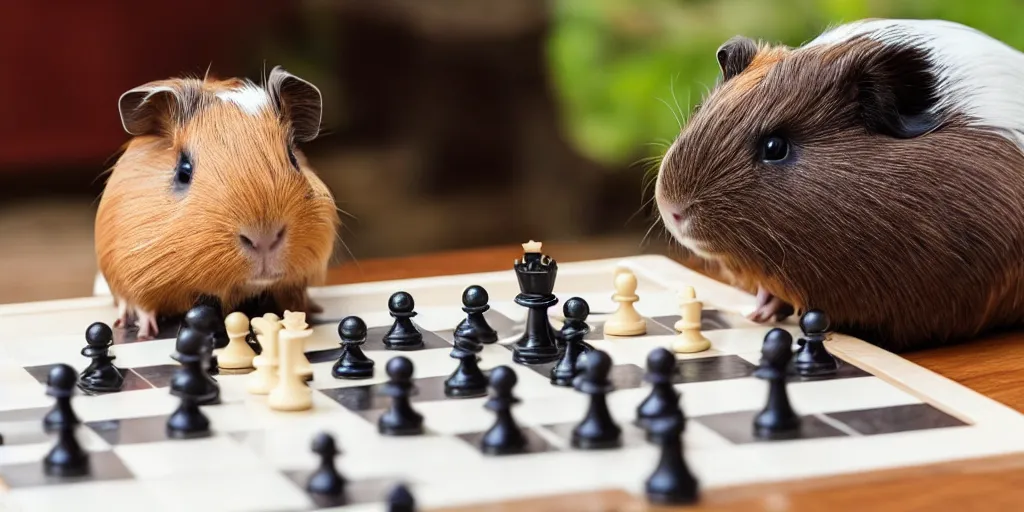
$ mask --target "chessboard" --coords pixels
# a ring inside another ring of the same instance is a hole
[[[754,324],[744,317],[755,307],[755,298],[658,255],[560,264],[552,291],[559,301],[547,311],[554,332],[565,323],[562,306],[572,298],[582,298],[590,308],[584,342],[611,360],[604,401],[621,434],[616,447],[584,450],[573,445],[573,430],[588,414],[594,396],[550,381],[551,363],[517,363],[514,346],[527,330],[528,308],[515,301],[522,291],[510,254],[508,271],[322,287],[310,291],[324,313],[309,317],[303,351],[312,368],[310,407],[290,412],[271,409],[267,396],[248,392],[252,371],[222,371],[212,376],[219,388],[219,403],[200,407],[209,421],[209,436],[181,439],[168,436],[167,421],[180,404],[169,388],[183,364],[174,358],[179,325],[162,325],[158,339],[140,342],[131,330],[113,329],[111,352],[125,379],[116,393],[76,390],[69,404],[78,419],[76,438],[89,457],[89,472],[81,476],[51,476],[42,462],[57,440],[42,424],[59,399],[49,395],[47,384],[59,364],[81,373],[91,361],[83,355],[87,329],[97,321],[112,325],[117,313],[110,296],[0,306],[0,495],[1,510],[322,510],[383,510],[398,488],[409,491],[418,509],[465,507],[525,498],[619,490],[644,498],[645,482],[659,464],[660,449],[636,420],[638,406],[651,394],[647,358],[659,348],[671,349],[679,339],[680,291],[692,287],[700,304],[700,334],[711,343],[705,351],[676,353],[670,378],[685,417],[681,451],[699,491],[897,468],[1004,454],[1024,450],[1024,417],[1012,409],[893,354],[854,338],[830,332],[823,344],[837,363],[836,371],[820,377],[787,372],[785,391],[801,425],[794,435],[771,439],[755,435],[754,420],[766,406],[770,384],[759,371],[766,334],[779,327],[792,335],[794,352],[805,335],[796,318],[773,325]],[[466,318],[462,294],[473,285],[486,290],[489,308],[482,314],[499,337],[476,353],[483,373],[506,366],[516,375],[512,413],[527,442],[517,454],[491,455],[481,449],[481,438],[496,421],[487,396],[449,397],[444,384],[459,363],[453,356],[457,325]],[[390,405],[388,363],[401,355],[413,366],[411,405],[423,418],[421,434],[382,436],[377,424]],[[356,315],[367,326],[362,352],[374,364],[371,378],[336,379],[331,371],[343,350],[338,335],[341,320]],[[635,310],[645,321],[643,334],[607,335],[603,325],[621,306],[613,284],[622,271],[635,276]],[[412,323],[422,335],[422,345],[410,350],[388,349],[383,340],[396,321],[388,305],[398,291],[414,300]],[[309,493],[306,484],[322,462],[313,447],[327,436],[337,445],[336,469],[347,483],[342,497]]]

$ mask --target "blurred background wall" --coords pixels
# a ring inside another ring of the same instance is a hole
[[[173,4],[116,0],[0,1],[0,166],[0,303],[87,295],[96,270],[92,244],[92,220],[105,172],[126,140],[115,106],[121,92],[149,81],[182,74],[258,77],[276,64],[319,85],[324,97],[324,133],[303,148],[349,215],[343,259],[362,259],[523,241],[616,239],[641,251],[661,251],[670,245],[658,227],[645,238],[652,223],[650,172],[691,108],[717,79],[716,47],[735,33],[798,46],[828,26],[865,17],[945,18],[973,26],[1024,49],[1024,2],[1017,0],[424,0],[176,0]]]

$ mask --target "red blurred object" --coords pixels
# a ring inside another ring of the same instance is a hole
[[[6,0],[0,18],[0,55],[3,72],[0,78],[0,172],[10,172],[22,169],[56,168],[68,164],[94,164],[106,162],[128,138],[121,128],[117,108],[118,97],[126,90],[145,82],[181,74],[202,75],[212,63],[212,72],[221,76],[247,72],[239,53],[251,47],[270,23],[294,3],[244,0],[177,0],[173,2],[131,2],[108,0],[40,2],[33,0]]]

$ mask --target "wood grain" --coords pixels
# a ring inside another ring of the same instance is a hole
[[[717,489],[704,495],[698,506],[675,509],[710,511],[827,511],[1024,510],[1024,454],[999,457],[766,485],[747,486],[733,489]],[[1008,332],[955,346],[904,354],[905,358],[1018,410],[1024,411],[1024,332]],[[512,260],[522,252],[519,246],[504,246],[344,264],[332,269],[329,275],[330,284],[402,279],[503,270],[510,268]],[[535,498],[444,510],[501,512],[574,511],[624,512],[670,510],[664,507],[653,507],[623,491],[611,491]],[[545,243],[545,252],[556,256],[559,262],[634,256],[640,253],[635,243],[627,243],[620,240],[589,243]],[[694,263],[669,254],[693,269]]]

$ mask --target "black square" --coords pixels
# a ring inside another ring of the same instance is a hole
[[[311,364],[321,363],[331,361],[335,361],[341,357],[342,349],[339,345],[339,347],[306,352],[305,355]]]
[[[376,384],[325,389],[317,390],[351,411],[369,411],[386,409],[390,403],[390,398],[381,394],[381,389],[384,383]],[[449,376],[439,376],[413,379],[417,389],[415,394],[410,397],[411,402],[439,401],[449,399],[444,392],[444,382]]]
[[[699,358],[681,359],[677,361],[677,368],[673,379],[673,383],[682,383],[703,382],[750,377],[756,368],[756,366],[736,355],[725,355]]]
[[[0,479],[10,488],[19,488],[52,485],[64,485],[76,483],[130,479],[135,477],[114,452],[108,450],[89,453],[90,473],[79,477],[52,477],[45,474],[42,457],[36,461],[26,463],[9,465],[0,465]]]
[[[609,378],[613,383],[616,390],[620,390],[637,388],[644,385],[643,378],[645,374],[645,370],[634,364],[623,364],[621,365],[614,365],[610,371]],[[557,362],[548,363],[533,365],[520,364],[517,366],[527,367],[546,379],[550,379],[550,372]]]
[[[618,426],[621,428],[621,448],[641,446],[649,442],[646,438],[646,432],[632,421],[617,421]],[[585,417],[580,417],[577,421],[546,425],[544,427],[557,435],[560,439],[564,439],[567,445],[571,447],[572,433],[575,428]]]
[[[377,502],[382,502],[393,487],[399,483],[398,479],[376,478],[372,479],[348,480],[343,495],[337,497],[306,493],[320,508],[330,508]],[[281,472],[296,484],[305,493],[306,484],[313,471],[307,470],[286,470]],[[408,486],[409,482],[403,482]]]
[[[737,326],[745,325],[744,318],[740,315],[715,309],[703,309],[701,313],[701,330],[704,331],[731,329]],[[653,320],[669,328],[675,333],[674,324],[681,319],[681,315],[654,316]]]
[[[487,431],[458,434],[457,437],[468,444],[472,449],[476,450],[486,457],[511,457],[524,455],[559,451],[558,447],[550,443],[542,436],[532,429],[520,426],[527,441],[527,445],[524,452],[510,454],[494,455],[484,453],[480,447],[480,442]]]
[[[730,441],[737,444],[744,444],[758,442],[770,442],[778,440],[762,439],[755,437],[753,424],[755,418],[761,411],[741,411],[735,412],[693,417],[692,421],[697,422],[709,428]],[[848,434],[826,423],[815,415],[801,416],[801,429],[782,440],[809,439],[847,436]]]
[[[138,374],[131,369],[121,368],[124,379],[120,392],[126,391],[130,391],[153,388],[153,386]],[[41,384],[46,385],[48,378],[48,373],[57,364],[50,364],[28,367],[24,369],[36,380]],[[80,386],[77,390],[84,395],[94,395],[109,394],[84,390]],[[79,371],[84,371],[84,367]]]
[[[864,435],[876,435],[930,429],[968,426],[968,424],[926,403],[904,405],[851,411],[846,411],[824,414],[843,423],[855,431]]]
[[[181,318],[174,319],[160,319],[158,322],[158,333],[154,336],[154,340],[176,338],[180,326]],[[138,328],[134,327],[128,329],[121,327],[117,328],[112,328],[113,334],[113,345],[150,341],[153,340],[138,340]],[[83,341],[83,347],[85,346]]]
[[[133,370],[154,387],[157,388],[169,387],[171,379],[180,366],[173,364],[168,364],[164,365],[159,365],[133,368]]]
[[[86,422],[85,426],[90,428],[111,445],[122,445],[164,441],[169,440],[166,431],[167,416],[151,416],[151,417],[116,419],[91,422]]]
[[[390,323],[389,325],[372,327],[368,328],[366,341],[362,347],[363,351],[380,351],[389,350],[383,342],[383,338],[391,328]],[[422,333],[423,341],[423,346],[414,350],[423,350],[447,348],[452,348],[450,344],[433,332],[425,329],[417,324],[416,327]],[[392,351],[399,352],[397,349]]]
[[[649,318],[645,318],[646,322],[646,333],[634,336],[618,336],[608,335],[610,339],[621,339],[638,338],[646,336],[662,336],[675,334],[675,330]],[[591,331],[585,336],[584,340],[603,340],[607,338],[604,332],[604,321],[596,321],[588,323]]]

